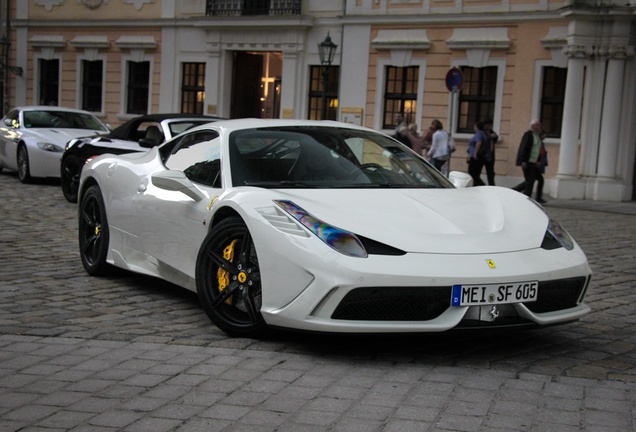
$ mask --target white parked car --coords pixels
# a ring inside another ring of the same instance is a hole
[[[26,183],[35,177],[45,177],[60,178],[60,160],[66,144],[71,139],[83,136],[106,134],[110,130],[96,117],[87,111],[51,106],[26,106],[15,108],[7,113],[0,121],[0,171],[4,168],[17,172],[20,181]]]
[[[510,189],[497,187],[458,188],[413,151],[388,136],[366,128],[335,122],[243,119],[214,122],[193,128],[161,146],[139,153],[100,156],[87,163],[81,174],[79,194],[79,244],[82,263],[90,275],[105,275],[114,266],[164,279],[196,292],[209,318],[229,335],[257,336],[268,326],[331,332],[425,332],[467,328],[549,325],[577,320],[591,310],[583,301],[592,274],[585,255],[572,238],[533,200]],[[459,185],[465,182],[462,173],[450,173]]]

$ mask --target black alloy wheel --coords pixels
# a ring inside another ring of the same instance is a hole
[[[81,171],[81,164],[78,158],[73,156],[69,156],[63,160],[61,166],[61,186],[63,194],[67,201],[73,203],[77,202],[79,186],[79,182]]]
[[[240,217],[231,217],[214,226],[204,240],[198,255],[196,269],[196,282],[199,298],[207,315],[214,324],[229,335],[240,337],[259,337],[266,328],[266,324],[260,312],[262,297],[260,271],[255,247],[248,229]]]
[[[90,275],[97,276],[106,274],[110,266],[106,261],[108,252],[109,242],[109,231],[106,213],[103,199],[100,188],[95,184],[87,189],[82,198],[79,211],[79,245],[81,260],[86,272]]]
[[[18,176],[19,180],[23,183],[29,183],[33,180],[30,174],[30,169],[28,152],[26,147],[24,144],[20,144],[17,150],[17,162]]]

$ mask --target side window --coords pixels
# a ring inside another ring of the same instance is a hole
[[[18,128],[19,126],[19,111],[15,110],[11,110],[5,117],[5,124],[2,126],[9,126],[14,128]]]
[[[220,180],[220,139],[218,133],[210,130],[206,130],[187,134],[180,138],[174,147],[174,149],[164,162],[168,169],[183,171],[188,178],[193,182],[214,187],[221,187]]]

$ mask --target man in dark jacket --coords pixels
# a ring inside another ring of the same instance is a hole
[[[535,182],[541,177],[542,155],[541,124],[539,120],[533,120],[530,125],[530,129],[523,134],[519,147],[516,162],[516,166],[521,166],[523,171],[525,182],[523,193],[531,197]],[[537,190],[536,201],[540,203],[545,203],[542,197],[543,184],[540,181]]]

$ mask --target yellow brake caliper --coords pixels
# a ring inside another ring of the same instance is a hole
[[[225,270],[219,267],[217,271],[218,288],[220,293],[227,288],[230,282],[230,274]],[[235,239],[228,245],[227,245],[223,251],[223,258],[227,261],[232,262],[234,255],[234,250],[235,244],[239,240]],[[231,305],[232,303],[232,298],[230,295],[225,301],[225,303]]]

